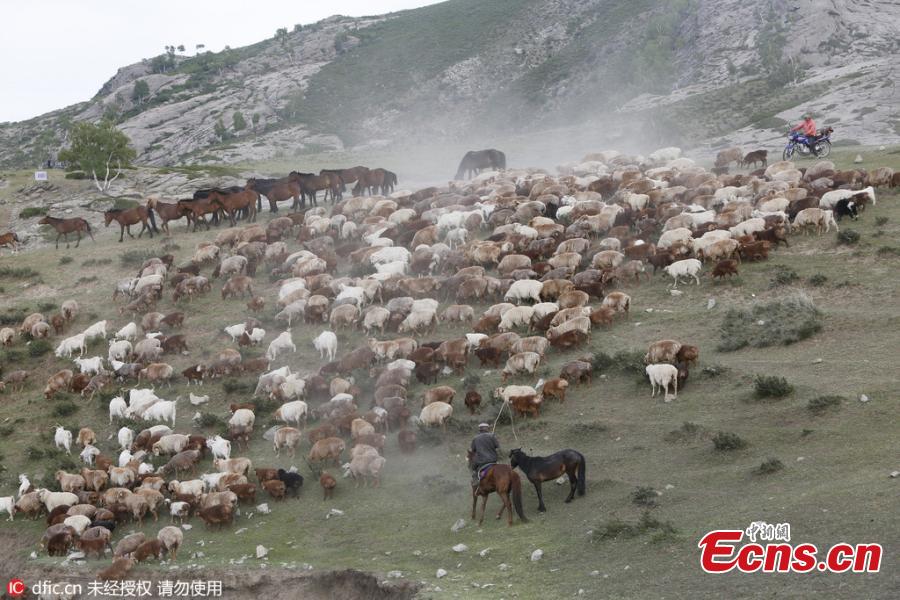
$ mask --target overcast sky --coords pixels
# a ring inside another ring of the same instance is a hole
[[[291,30],[296,23],[308,24],[335,14],[354,16],[379,14],[434,4],[435,0],[281,0],[156,0],[138,3],[128,0],[1,0],[0,9],[4,25],[0,43],[0,122],[23,120],[91,98],[118,68],[163,53],[165,46],[183,44],[191,55],[196,44],[205,44],[207,50],[219,51],[226,45],[237,48],[273,36],[276,29],[284,26]]]

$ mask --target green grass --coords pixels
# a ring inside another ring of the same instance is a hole
[[[753,520],[791,522],[794,538],[824,547],[842,540],[878,541],[886,547],[881,575],[790,580],[790,597],[835,597],[838,584],[847,598],[891,597],[900,547],[885,525],[894,517],[893,481],[888,477],[900,408],[895,402],[896,368],[891,334],[898,326],[896,260],[878,253],[900,235],[900,196],[885,191],[854,226],[862,238],[852,249],[838,244],[833,236],[791,236],[791,247],[777,249],[771,262],[744,264],[741,287],[685,286],[683,296],[673,297],[664,278],[622,288],[632,296],[631,318],[594,332],[587,347],[562,354],[549,352],[547,370],[554,375],[563,363],[589,352],[602,356],[592,385],[571,386],[564,405],[549,401],[537,420],[501,421],[497,429],[504,451],[519,446],[541,456],[571,446],[587,456],[587,495],[564,505],[566,486],[543,484],[548,513],[539,516],[533,488],[524,481],[524,508],[531,523],[509,527],[490,518],[500,506],[492,496],[483,528],[473,524],[464,452],[479,422],[495,408],[488,400],[480,413],[470,417],[457,401],[453,425],[409,456],[399,453],[394,432],[389,436],[382,487],[357,489],[341,478],[333,501],[326,503],[301,455],[277,459],[262,435],[272,417],[272,405],[260,411],[248,456],[260,467],[298,467],[306,479],[300,501],[268,502],[274,512],[249,518],[245,509],[232,530],[208,531],[195,519],[178,562],[206,569],[231,569],[236,575],[261,571],[254,561],[230,565],[262,544],[269,548],[269,569],[310,564],[316,569],[352,568],[380,573],[399,569],[407,579],[443,588],[444,593],[422,591],[422,596],[539,598],[572,596],[630,598],[666,597],[731,598],[783,595],[787,579],[738,575],[708,576],[699,571],[697,541],[712,528],[744,528]],[[22,394],[0,394],[1,496],[15,492],[20,471],[39,481],[74,459],[52,450],[52,425],[60,419],[69,427],[93,426],[104,454],[116,456],[115,426],[108,425],[106,398],[90,401],[64,394],[49,403],[40,395],[48,375],[73,364],[50,353],[33,359],[20,339],[0,352],[4,372],[27,367],[33,374]],[[110,299],[114,280],[134,274],[134,263],[121,264],[122,253],[162,254],[165,239],[128,240],[120,246],[116,231],[99,231],[96,242],[70,251],[79,266],[90,260],[95,284],[83,285],[84,270],[58,263],[65,251],[47,248],[0,256],[0,267],[38,271],[46,284],[22,289],[9,277],[2,282],[11,292],[0,297],[0,316],[24,317],[40,304],[77,298],[83,311],[67,331],[80,331],[92,323],[90,312],[111,320],[110,330],[128,322]],[[790,286],[804,290],[819,311],[820,331],[792,344],[719,351],[719,324],[729,310],[746,311],[793,296],[788,287],[770,287],[775,264],[784,264],[799,276]],[[216,281],[211,294],[175,306],[168,287],[159,311],[185,310],[190,355],[165,357],[178,371],[232,345],[221,329],[246,318],[243,301],[221,301]],[[650,386],[635,375],[648,344],[664,337],[699,345],[701,361],[673,403],[650,398]],[[181,382],[157,390],[168,400],[180,395],[177,431],[214,433],[229,416],[228,403],[250,401],[247,389],[217,380],[190,389]],[[56,569],[60,559],[27,560],[45,524],[18,519],[2,525],[11,547],[9,561]],[[299,324],[292,329],[298,352],[278,362],[304,374],[322,365],[311,341],[324,327]],[[778,402],[748,402],[757,373],[788,379],[795,391]],[[187,233],[178,227],[176,263],[186,262],[198,242],[212,240],[218,231]],[[210,402],[198,409],[215,417],[208,429],[194,429],[187,393],[210,394]],[[810,401],[823,396],[857,397],[862,392],[873,398],[813,412]],[[730,432],[748,444],[738,451],[716,451],[712,441],[718,432]],[[651,514],[632,500],[639,486],[663,492]],[[474,360],[466,374],[478,374],[483,397],[500,383],[498,373],[478,369]],[[274,320],[274,301],[260,317],[270,339],[282,329]],[[363,342],[359,332],[338,332],[341,353]],[[442,324],[430,339],[445,339],[465,333],[467,328]],[[71,566],[73,574],[93,576],[107,560]],[[774,456],[786,467],[764,477],[753,473]],[[257,292],[272,300],[277,288],[260,274]],[[464,390],[463,377],[443,374],[437,382]],[[413,382],[409,393],[416,411],[425,387]],[[73,415],[57,417],[52,411],[70,402],[80,408]],[[165,573],[169,565],[147,564],[136,573]],[[879,216],[888,216],[880,241],[872,236]],[[151,535],[168,520],[145,523],[142,530]],[[540,547],[544,560],[531,564],[528,556]],[[87,354],[102,354],[106,345],[96,341]],[[461,517],[467,526],[455,534],[449,528]],[[827,277],[819,286],[805,284],[818,273]],[[464,542],[470,551],[457,555],[450,548]],[[437,567],[449,570],[447,578],[435,580]],[[330,507],[345,513],[325,520]],[[495,584],[493,588],[475,589],[472,582]],[[717,299],[717,308],[706,310],[708,297]],[[881,154],[874,151],[865,158],[873,163]]]

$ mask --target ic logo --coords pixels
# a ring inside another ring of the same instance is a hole
[[[11,579],[7,585],[7,594],[12,597],[19,597],[25,595],[26,587],[22,579]]]

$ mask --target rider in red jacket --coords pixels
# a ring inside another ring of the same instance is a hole
[[[806,138],[806,145],[811,149],[809,150],[814,151],[814,145],[817,134],[817,130],[816,125],[810,114],[805,114],[801,123],[791,129],[790,132],[798,131],[802,131]]]

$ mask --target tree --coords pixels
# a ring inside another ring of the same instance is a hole
[[[150,93],[149,86],[145,80],[136,80],[134,84],[133,90],[131,95],[131,99],[139,104],[142,104],[144,100]]]
[[[229,136],[228,131],[221,117],[214,123],[214,133],[219,139],[224,141]]]
[[[195,49],[196,49],[196,53],[199,54],[199,51],[205,48],[205,44],[196,44]]]
[[[185,52],[185,46],[182,44],[181,44],[177,46],[177,50],[182,53]]]
[[[252,121],[254,133],[256,133],[256,130],[260,120],[260,116],[259,113],[253,113],[252,116]]]
[[[233,128],[235,132],[242,130],[247,126],[246,122],[241,112],[236,110],[233,115]]]
[[[288,47],[288,40],[289,42],[288,32],[287,28],[278,28],[275,34],[275,38],[280,44],[282,48],[288,55],[289,60],[293,65],[293,50]]]
[[[59,153],[59,160],[77,165],[80,170],[91,174],[98,190],[105,193],[121,173],[122,168],[128,167],[137,154],[131,146],[129,138],[115,127],[112,121],[104,120],[97,124],[83,121],[74,124],[68,131],[71,146]],[[116,173],[110,178],[113,169]],[[98,173],[102,173],[102,180]]]

